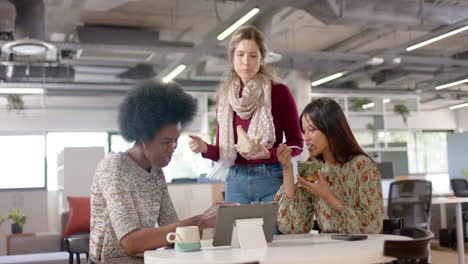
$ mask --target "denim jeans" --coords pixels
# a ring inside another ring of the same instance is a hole
[[[279,162],[271,164],[259,164],[237,165],[230,167],[226,180],[226,189],[225,198],[226,202],[237,202],[241,204],[247,204],[265,202],[272,202],[278,190],[283,183],[283,175],[282,166]]]

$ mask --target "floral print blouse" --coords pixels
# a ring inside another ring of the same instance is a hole
[[[308,233],[313,226],[315,216],[318,225],[322,232],[333,233],[380,233],[382,229],[384,211],[380,174],[379,170],[371,159],[364,155],[358,155],[348,162],[343,164],[332,165],[325,163],[322,164],[322,171],[330,186],[330,190],[342,203],[344,207],[341,213],[329,205],[323,200],[307,191],[298,185],[296,188],[296,196],[291,199],[287,197],[282,186],[276,194],[275,201],[279,203],[279,207],[277,219],[278,228],[281,232],[286,234],[295,233]]]

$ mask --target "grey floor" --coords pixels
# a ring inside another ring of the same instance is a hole
[[[444,247],[440,247],[438,244],[438,241],[432,241],[431,244],[432,262],[430,263],[437,264],[458,264],[458,254],[456,250]],[[466,253],[468,252],[468,244],[465,244],[465,264],[468,264],[468,257]]]

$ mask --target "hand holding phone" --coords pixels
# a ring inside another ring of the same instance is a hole
[[[368,236],[367,235],[357,234],[336,234],[331,236],[332,239],[341,240],[350,241],[354,241],[367,239]]]

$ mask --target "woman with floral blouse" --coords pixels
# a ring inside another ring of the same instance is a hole
[[[344,114],[339,105],[333,100],[329,98],[319,98],[308,104],[303,111],[300,118],[301,127],[310,156],[310,160],[314,159],[322,165],[319,175],[319,180],[315,182],[306,181],[301,177],[297,177],[299,184],[294,184],[293,172],[291,158],[291,149],[282,143],[279,147],[277,154],[278,160],[283,164],[283,184],[277,193],[275,199],[279,204],[279,208],[277,221],[279,230],[284,233],[308,233],[314,225],[314,216],[322,232],[333,233],[380,233],[382,229],[383,215],[383,203],[380,174],[373,160],[361,149],[352,133]]]

